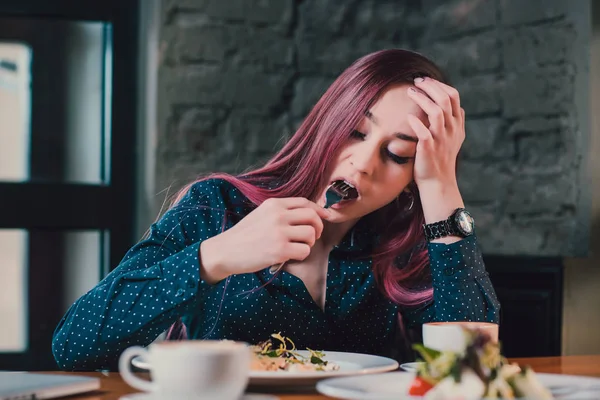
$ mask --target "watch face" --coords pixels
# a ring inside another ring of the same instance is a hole
[[[460,210],[456,215],[455,220],[459,229],[465,235],[469,235],[473,233],[474,227],[474,221],[471,215],[465,210]]]

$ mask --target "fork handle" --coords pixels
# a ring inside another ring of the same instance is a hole
[[[275,267],[275,266],[270,267],[269,272],[273,275],[277,274],[283,267],[285,265],[286,261],[282,262],[282,263]]]

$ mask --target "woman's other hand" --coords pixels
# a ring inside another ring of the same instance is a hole
[[[323,219],[329,218],[329,211],[304,198],[286,198],[280,199],[272,198],[264,202],[229,230],[206,240],[200,245],[201,277],[209,283],[215,283],[231,275],[256,272],[267,267],[280,264],[288,260],[303,260],[309,256],[312,247],[322,234],[323,228]]]

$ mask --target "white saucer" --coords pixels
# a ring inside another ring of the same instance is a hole
[[[152,393],[134,393],[119,397],[119,400],[164,400],[164,397],[159,396]],[[270,395],[260,394],[245,394],[238,400],[279,400],[279,397],[274,396]],[[198,400],[205,399],[199,397]]]
[[[416,372],[419,365],[424,364],[421,362],[408,362],[410,363],[406,363],[400,364],[400,368],[408,372]]]

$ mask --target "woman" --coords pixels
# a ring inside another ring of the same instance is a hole
[[[290,141],[264,167],[237,177],[220,174],[194,182],[183,190],[169,210],[151,227],[148,236],[129,251],[117,268],[72,306],[54,332],[53,353],[61,369],[113,368],[122,350],[131,345],[147,345],[171,326],[170,336],[180,333],[190,338],[233,339],[257,344],[276,332],[293,339],[299,348],[350,351],[397,357],[407,341],[406,328],[418,330],[423,322],[451,320],[498,321],[499,304],[484,267],[469,214],[465,210],[456,179],[456,159],[464,137],[464,114],[457,91],[445,84],[441,71],[422,55],[403,50],[384,50],[362,57],[341,74],[314,107]],[[325,208],[326,190],[336,180],[351,186],[355,197]]]

